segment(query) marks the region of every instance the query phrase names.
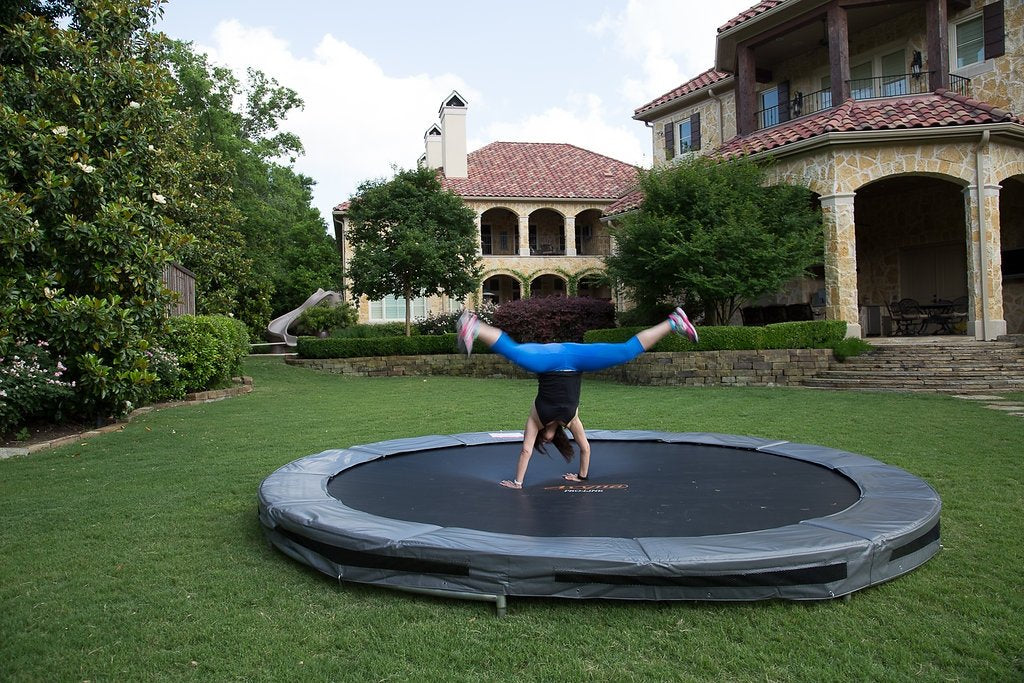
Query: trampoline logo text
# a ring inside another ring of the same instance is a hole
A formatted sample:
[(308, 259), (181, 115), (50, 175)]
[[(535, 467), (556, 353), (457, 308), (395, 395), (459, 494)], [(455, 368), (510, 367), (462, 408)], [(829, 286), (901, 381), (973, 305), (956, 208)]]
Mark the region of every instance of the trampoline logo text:
[(623, 490), (628, 489), (628, 484), (623, 483), (615, 484), (581, 484), (553, 486), (545, 487), (545, 490), (556, 491), (567, 493), (601, 493), (611, 490)]

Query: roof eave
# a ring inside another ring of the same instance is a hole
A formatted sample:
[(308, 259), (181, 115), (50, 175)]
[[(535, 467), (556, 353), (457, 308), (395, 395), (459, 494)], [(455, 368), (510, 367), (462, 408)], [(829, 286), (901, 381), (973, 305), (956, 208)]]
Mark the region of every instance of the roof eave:
[(821, 147), (877, 143), (881, 142), (926, 141), (936, 139), (950, 140), (955, 138), (966, 139), (974, 138), (985, 131), (1002, 138), (1015, 139), (1024, 144), (1024, 125), (1009, 122), (903, 129), (890, 129), (866, 131), (834, 131), (774, 148), (747, 155), (749, 159), (758, 160), (769, 158), (778, 159), (805, 153)]
[(716, 38), (715, 68), (721, 71), (736, 73), (736, 46), (740, 43), (753, 38), (772, 26), (765, 24), (780, 23), (819, 6), (827, 4), (833, 0), (796, 0), (796, 2), (785, 2), (718, 34)]
[(733, 88), (734, 75), (730, 74), (725, 78), (699, 89), (657, 105), (639, 114), (634, 114), (633, 119), (647, 123), (675, 110), (689, 105), (701, 99), (710, 93), (714, 96), (715, 92), (720, 93)]

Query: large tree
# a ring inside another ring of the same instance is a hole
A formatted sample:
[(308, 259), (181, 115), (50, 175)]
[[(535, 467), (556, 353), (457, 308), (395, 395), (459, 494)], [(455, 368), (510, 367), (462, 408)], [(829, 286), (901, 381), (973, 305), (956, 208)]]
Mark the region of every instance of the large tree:
[(473, 213), (458, 196), (442, 188), (435, 171), (424, 167), (413, 170), (398, 170), (394, 178), (366, 181), (360, 185), (349, 209), (349, 227), (346, 235), (353, 252), (347, 275), (351, 279), (353, 293), (378, 300), (390, 295), (406, 300), (406, 335), (411, 331), (411, 302), (413, 298), (444, 293), (456, 299), (464, 297), (477, 289), (480, 281), (480, 258), (477, 252), (477, 232)]
[(164, 321), (169, 300), (160, 280), (165, 265), (189, 238), (171, 217), (174, 207), (187, 200), (188, 170), (203, 164), (182, 141), (192, 136), (191, 124), (170, 105), (173, 83), (159, 56), (159, 39), (150, 31), (160, 6), (148, 0), (69, 0), (65, 2), (16, 2), (22, 13), (0, 12), (0, 185), (0, 351), (19, 340), (45, 340), (56, 355), (66, 360), (77, 391), (76, 407), (86, 414), (100, 417), (125, 411), (155, 376), (148, 369), (147, 353)]
[(334, 289), (340, 287), (340, 264), (335, 245), (319, 212), (312, 205), (312, 181), (282, 162), (303, 152), (300, 140), (293, 134), (279, 130), (279, 124), (290, 111), (303, 105), (297, 94), (257, 70), (249, 69), (244, 84), (228, 69), (210, 64), (205, 55), (195, 53), (187, 43), (171, 42), (167, 55), (178, 82), (175, 104), (200, 121), (192, 144), (196, 150), (212, 151), (220, 157), (218, 163), (209, 165), (206, 175), (215, 197), (228, 193), (231, 211), (225, 210), (222, 220), (207, 224), (195, 224), (197, 242), (183, 257), (184, 263), (197, 274), (197, 306), (204, 312), (233, 313), (248, 324), (253, 333), (259, 332), (270, 318), (300, 305), (316, 288)]
[(707, 323), (726, 323), (744, 302), (778, 291), (788, 281), (803, 275), (808, 267), (821, 262), (823, 249), (820, 209), (815, 206), (812, 193), (805, 188), (787, 185), (767, 186), (762, 167), (746, 159), (725, 161), (696, 156), (664, 168), (641, 172), (639, 185), (645, 196), (640, 209), (623, 217), (613, 232), (618, 247), (615, 254), (606, 258), (608, 273), (621, 284), (641, 307), (686, 299), (688, 307), (703, 309)]

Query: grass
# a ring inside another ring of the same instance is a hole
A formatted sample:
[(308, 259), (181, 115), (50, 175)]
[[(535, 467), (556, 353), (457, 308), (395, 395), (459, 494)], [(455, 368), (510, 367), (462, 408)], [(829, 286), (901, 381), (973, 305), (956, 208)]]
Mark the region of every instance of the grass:
[(1024, 420), (945, 396), (776, 389), (696, 389), (627, 386), (588, 380), (581, 410), (588, 428), (730, 432), (819, 444), (859, 452), (909, 470), (932, 484), (943, 497), (943, 550), (924, 566), (897, 580), (858, 592), (850, 602), (667, 603), (510, 599), (508, 618), (496, 619), (490, 606), (334, 582), (264, 544), (256, 517), (255, 492), (262, 478), (287, 461), (326, 449), (405, 436), (519, 428), (536, 387), (528, 381), (445, 378), (343, 378), (285, 366), (276, 358), (249, 359), (255, 392), (222, 402), (163, 410), (138, 418), (121, 431), (76, 445), (0, 462), (0, 679), (7, 681), (140, 680), (348, 680), (845, 681), (850, 680), (1003, 681), (1024, 679), (1024, 593), (1021, 589), (1024, 488), (1020, 463)]

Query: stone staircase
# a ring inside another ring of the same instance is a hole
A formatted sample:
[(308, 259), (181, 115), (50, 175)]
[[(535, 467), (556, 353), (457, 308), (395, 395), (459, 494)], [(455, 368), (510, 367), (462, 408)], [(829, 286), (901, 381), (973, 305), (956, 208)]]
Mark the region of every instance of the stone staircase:
[(869, 340), (875, 347), (875, 351), (840, 362), (832, 360), (829, 369), (803, 381), (805, 386), (818, 388), (855, 389), (878, 391), (945, 392), (957, 394), (1024, 391), (1024, 347), (1013, 340), (980, 342), (962, 337), (912, 337), (873, 339)]

